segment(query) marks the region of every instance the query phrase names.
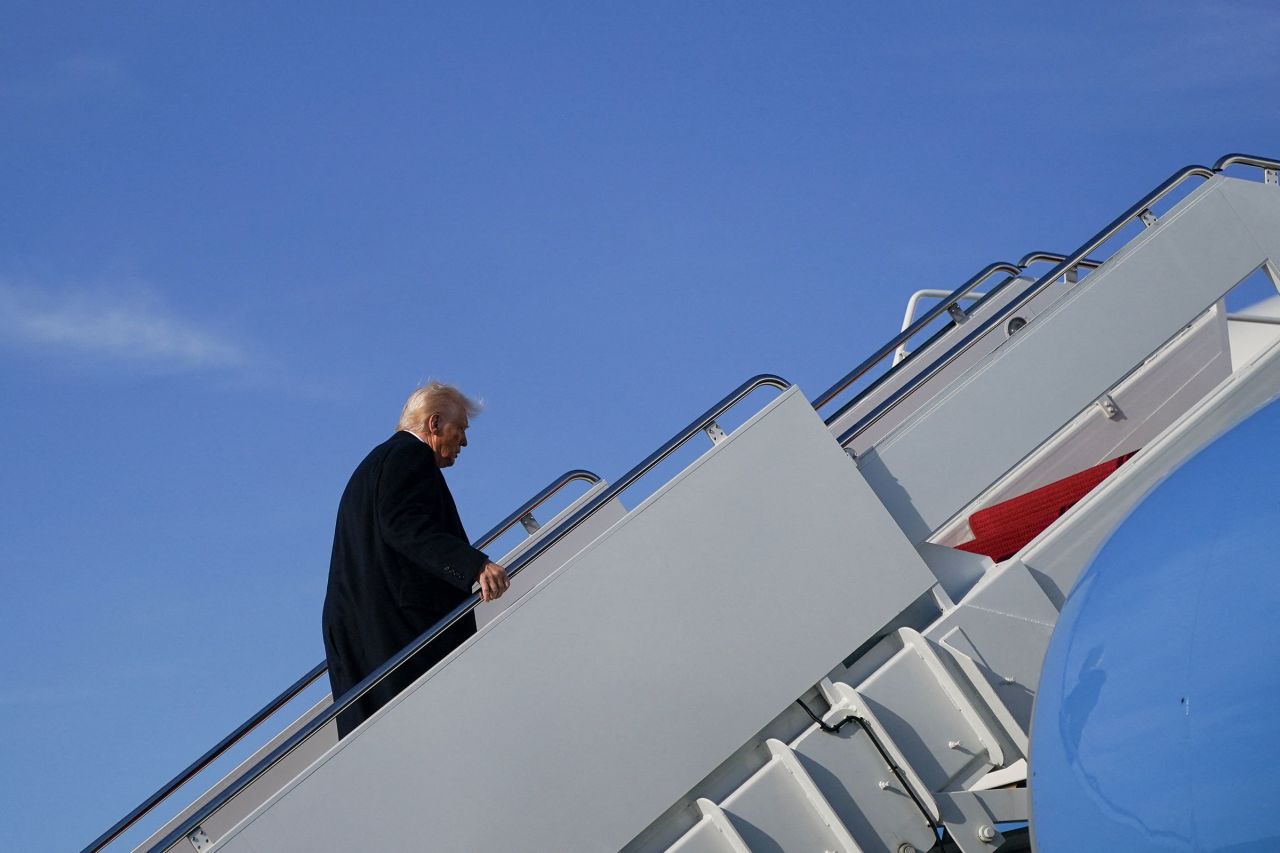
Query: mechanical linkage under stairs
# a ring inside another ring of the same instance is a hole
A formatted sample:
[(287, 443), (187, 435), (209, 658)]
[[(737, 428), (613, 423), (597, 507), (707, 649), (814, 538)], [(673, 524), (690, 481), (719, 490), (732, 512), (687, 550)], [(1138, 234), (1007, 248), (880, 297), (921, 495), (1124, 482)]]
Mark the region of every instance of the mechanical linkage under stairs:
[[(1109, 533), (1160, 480), (1203, 445), (1280, 393), (1280, 162), (1234, 155), (1178, 171), (1069, 256), (1034, 253), (1015, 263), (994, 263), (942, 299), (813, 402), (776, 375), (749, 379), (613, 484), (583, 471), (570, 472), (512, 513), (482, 543), (520, 524), (529, 536), (504, 558), (514, 587), (499, 603), (472, 598), (336, 703), (323, 698), (174, 816), (155, 809), (324, 675), (320, 664), (86, 849), (93, 852), (127, 839), (143, 850), (310, 851), (316, 850), (725, 851), (1008, 851), (1028, 849), (1029, 729), (1044, 655), (1068, 592)], [(481, 627), (476, 635), (338, 744), (335, 715), (473, 608)], [(624, 507), (622, 493), (700, 435), (712, 441), (706, 452), (636, 505)], [(532, 514), (571, 482), (590, 487), (543, 525)], [(780, 393), (733, 430), (722, 429), (730, 410), (768, 388)], [(1272, 295), (1231, 313), (1225, 296), (1243, 282), (1260, 281)]]

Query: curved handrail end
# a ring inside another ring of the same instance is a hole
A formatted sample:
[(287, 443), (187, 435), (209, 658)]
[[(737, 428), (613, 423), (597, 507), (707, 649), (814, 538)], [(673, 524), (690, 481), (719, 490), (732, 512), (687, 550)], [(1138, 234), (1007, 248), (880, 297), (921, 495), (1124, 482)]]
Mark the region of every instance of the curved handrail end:
[(1218, 159), (1212, 168), (1215, 173), (1219, 173), (1232, 165), (1247, 165), (1265, 169), (1280, 170), (1280, 161), (1241, 153), (1232, 153), (1223, 156)]
[[(1067, 259), (1067, 255), (1052, 252), (1038, 251), (1026, 253), (1018, 262), (1019, 268), (1024, 270), (1030, 265), (1041, 262), (1061, 263)], [(1084, 258), (1076, 263), (1077, 268), (1095, 269), (1101, 266), (1103, 261), (1090, 258)]]

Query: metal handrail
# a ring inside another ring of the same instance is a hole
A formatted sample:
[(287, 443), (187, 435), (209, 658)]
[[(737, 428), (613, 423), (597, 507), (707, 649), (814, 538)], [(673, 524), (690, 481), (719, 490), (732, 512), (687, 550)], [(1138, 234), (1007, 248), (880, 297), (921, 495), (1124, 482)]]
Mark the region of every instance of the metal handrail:
[(1227, 320), (1249, 323), (1272, 325), (1280, 325), (1280, 317), (1246, 313), (1226, 314)]
[[(915, 291), (909, 300), (901, 329), (904, 333), (914, 320), (916, 307), (921, 298), (950, 298), (955, 295), (945, 291), (929, 289)], [(1036, 263), (1047, 262), (1058, 263), (1065, 260), (1066, 256), (1058, 253), (1035, 251), (1023, 256), (1015, 265), (1022, 271)], [(965, 314), (970, 315), (984, 304), (988, 298), (1001, 290), (1006, 282), (989, 293), (979, 293), (975, 290), (961, 295), (948, 306), (949, 313), (951, 306), (961, 301), (970, 299), (976, 302)], [(895, 366), (909, 355), (905, 341), (896, 348), (892, 365)], [(1076, 265), (1077, 269), (1095, 269), (1101, 266), (1101, 261), (1086, 258)], [(841, 413), (850, 407), (844, 406)]]
[[(892, 353), (896, 359), (887, 373), (834, 414), (826, 419), (828, 425), (832, 424), (868, 393), (872, 391), (914, 355), (927, 349), (933, 339), (917, 350), (905, 352), (906, 343), (939, 316), (968, 297), (977, 300), (968, 313), (975, 311), (1025, 271), (1030, 265), (1041, 262), (1061, 263), (1067, 257), (1057, 253), (1035, 251), (1023, 256), (1016, 264), (1001, 262), (992, 263), (943, 299), (928, 312), (912, 324), (903, 328), (900, 334), (857, 366), (828, 389), (813, 400), (814, 408), (823, 407)], [(976, 287), (997, 272), (1007, 272), (1009, 277), (985, 294), (973, 294)], [(1084, 258), (1072, 266), (1078, 268), (1095, 269), (1102, 265), (1102, 261)]]
[(568, 484), (577, 481), (584, 481), (594, 485), (600, 482), (601, 478), (593, 472), (582, 469), (575, 469), (565, 473), (527, 501), (473, 543), (473, 548), (482, 549), (538, 508)]
[[(81, 853), (96, 853), (131, 828), (134, 824), (245, 737), (286, 704), (313, 684), (327, 672), (327, 661), (322, 660), (284, 691), (271, 700), (186, 768), (171, 779), (85, 848)], [(594, 473), (580, 468), (566, 472), (550, 483), (473, 543), (473, 547), (481, 550), (572, 482), (585, 481), (594, 485), (602, 479)]]
[(1219, 158), (1212, 167), (1214, 172), (1222, 172), (1228, 167), (1234, 165), (1246, 165), (1268, 170), (1280, 170), (1280, 161), (1273, 159), (1238, 153), (1232, 153)]
[[(890, 355), (899, 347), (986, 280), (1000, 271), (1007, 273), (1012, 280), (1021, 273), (1021, 269), (1011, 264), (1001, 262), (990, 264), (930, 309), (908, 328), (889, 341), (825, 391), (812, 400), (814, 409), (822, 408), (876, 365)], [(909, 355), (898, 367), (911, 361)]]
[[(1021, 269), (1025, 269), (1035, 263), (1044, 262), (1060, 263), (1066, 260), (1067, 256), (1057, 253), (1038, 251), (1029, 253), (1017, 262)], [(1076, 268), (1095, 269), (1101, 266), (1103, 261), (1085, 258), (1075, 264)]]
[[(938, 289), (925, 288), (915, 291), (908, 299), (900, 331), (906, 331), (914, 321), (916, 312), (922, 299), (943, 299), (951, 296), (950, 292)], [(898, 365), (909, 353), (904, 342), (895, 350), (891, 366)], [(974, 290), (961, 297), (957, 302), (968, 300), (980, 301), (986, 298), (987, 294)], [(947, 325), (948, 329), (955, 323)], [(954, 313), (954, 307), (950, 313)]]
[(1280, 162), (1248, 155), (1234, 154), (1219, 159), (1213, 169), (1197, 165), (1188, 166), (1176, 172), (1096, 234), (1070, 255), (1064, 258), (1016, 297), (983, 322), (967, 336), (869, 412), (839, 436), (840, 445), (845, 445), (864, 429), (876, 422), (904, 398), (966, 351), (989, 330), (1003, 321), (1006, 317), (1057, 279), (1087, 260), (1088, 256), (1134, 221), (1150, 213), (1150, 208), (1192, 177), (1210, 179), (1230, 165), (1250, 165), (1269, 170), (1280, 169)]
[[(209, 801), (151, 848), (151, 853), (165, 850), (191, 833), (201, 824), (315, 733), (352, 705), (479, 604), (481, 595), (473, 594), (438, 622), (346, 693)], [(773, 387), (784, 391), (791, 386), (785, 379), (771, 374), (761, 374), (748, 380), (692, 422), (623, 476), (577, 510), (551, 533), (513, 561), (507, 572), (512, 579), (525, 567), (582, 524), (598, 510), (638, 480), (753, 391), (763, 387)]]
[(135, 808), (86, 847), (82, 853), (94, 853), (112, 842), (184, 784), (204, 769), (242, 739), (253, 731), (263, 722), (327, 672), (327, 663), (322, 661), (311, 669), (288, 688), (265, 705), (186, 768), (148, 797)]

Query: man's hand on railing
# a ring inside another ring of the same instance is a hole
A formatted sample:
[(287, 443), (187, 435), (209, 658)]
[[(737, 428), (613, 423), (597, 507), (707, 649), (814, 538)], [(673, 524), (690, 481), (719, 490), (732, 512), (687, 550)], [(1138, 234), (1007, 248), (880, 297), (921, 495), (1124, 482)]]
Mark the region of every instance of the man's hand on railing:
[(507, 573), (503, 567), (490, 561), (483, 568), (477, 580), (479, 584), (483, 602), (492, 601), (502, 596), (509, 587), (509, 581)]

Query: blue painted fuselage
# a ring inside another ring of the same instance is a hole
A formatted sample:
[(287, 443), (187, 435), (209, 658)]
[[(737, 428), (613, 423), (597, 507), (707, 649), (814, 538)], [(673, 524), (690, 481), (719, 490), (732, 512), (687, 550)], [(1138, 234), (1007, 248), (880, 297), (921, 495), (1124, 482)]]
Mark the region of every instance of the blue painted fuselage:
[(1032, 728), (1031, 765), (1032, 828), (1040, 853), (1088, 851), (1207, 851), (1227, 853), (1280, 850), (1280, 823), (1273, 811), (1280, 802), (1280, 661), (1276, 654), (1276, 627), (1280, 612), (1280, 560), (1275, 553), (1280, 521), (1280, 403), (1273, 403), (1212, 443), (1159, 486), (1119, 528), (1069, 595), (1046, 657)]

